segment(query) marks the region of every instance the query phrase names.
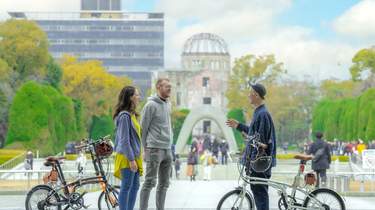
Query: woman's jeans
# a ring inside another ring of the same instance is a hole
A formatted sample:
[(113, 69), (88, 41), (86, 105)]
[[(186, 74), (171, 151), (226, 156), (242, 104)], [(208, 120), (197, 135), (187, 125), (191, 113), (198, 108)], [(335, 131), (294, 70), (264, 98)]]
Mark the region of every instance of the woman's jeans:
[(134, 172), (129, 169), (130, 168), (124, 168), (126, 169), (121, 169), (121, 173), (122, 177), (119, 199), (120, 210), (133, 210), (136, 200), (138, 190), (140, 185), (139, 180), (139, 172)]

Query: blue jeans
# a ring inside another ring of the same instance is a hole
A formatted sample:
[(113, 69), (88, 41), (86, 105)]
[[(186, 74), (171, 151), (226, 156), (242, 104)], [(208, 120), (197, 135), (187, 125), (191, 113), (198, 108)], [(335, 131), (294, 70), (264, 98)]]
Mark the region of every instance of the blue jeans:
[(129, 169), (130, 168), (124, 168), (126, 169), (121, 169), (122, 180), (121, 181), (121, 185), (119, 197), (119, 202), (120, 210), (133, 210), (134, 208), (138, 190), (140, 185), (139, 180), (139, 172), (134, 172)]

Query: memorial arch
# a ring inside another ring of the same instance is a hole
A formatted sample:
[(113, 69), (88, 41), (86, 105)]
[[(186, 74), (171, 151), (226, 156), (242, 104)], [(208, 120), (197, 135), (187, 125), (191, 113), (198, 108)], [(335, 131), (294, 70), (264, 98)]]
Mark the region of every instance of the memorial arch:
[(228, 127), (225, 123), (227, 119), (225, 113), (222, 112), (220, 108), (215, 107), (207, 105), (202, 105), (204, 106), (197, 107), (191, 110), (184, 122), (177, 140), (176, 149), (176, 153), (184, 153), (187, 142), (190, 135), (194, 127), (200, 120), (204, 119), (208, 119), (216, 122), (223, 134), (229, 145), (231, 151), (236, 151), (238, 150), (234, 135), (232, 129), (233, 128)]

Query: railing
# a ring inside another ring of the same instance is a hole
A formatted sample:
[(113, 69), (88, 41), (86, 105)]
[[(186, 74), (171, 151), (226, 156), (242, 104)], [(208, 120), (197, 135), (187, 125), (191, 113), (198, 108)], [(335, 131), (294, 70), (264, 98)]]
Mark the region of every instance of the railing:
[[(0, 191), (26, 191), (30, 190), (34, 186), (39, 184), (43, 184), (43, 176), (51, 171), (49, 170), (0, 170), (0, 177), (6, 173), (6, 179), (0, 179)], [(77, 171), (64, 171), (64, 175), (67, 182), (69, 182), (77, 180), (79, 176)], [(91, 184), (85, 186), (79, 189), (90, 192), (92, 191), (96, 191), (100, 189), (99, 184)], [(110, 172), (107, 178), (110, 183), (114, 185), (119, 185), (120, 181), (113, 176), (113, 172)], [(86, 170), (85, 173), (84, 178), (95, 176), (95, 170)]]
[[(327, 180), (326, 187), (333, 189), (343, 194), (350, 193), (369, 193), (367, 192), (375, 193), (375, 173), (371, 172), (338, 172), (334, 173), (327, 173)], [(32, 186), (43, 183), (42, 177), (51, 170), (0, 170), (0, 178), (2, 174), (7, 174), (6, 179), (0, 179), (0, 191), (25, 191), (30, 190)], [(296, 172), (294, 171), (274, 171), (272, 174), (272, 179), (291, 184)], [(227, 176), (219, 178), (213, 177), (213, 180), (237, 180), (238, 174), (229, 175), (233, 170), (232, 166), (226, 169)], [(76, 180), (78, 177), (77, 171), (64, 171), (64, 174), (68, 182)], [(112, 170), (109, 174), (108, 179), (111, 184), (119, 185), (121, 181), (113, 176)], [(100, 189), (98, 184), (88, 185), (82, 188), (84, 191), (95, 191)], [(84, 177), (94, 176), (95, 172), (94, 170), (85, 170)], [(182, 176), (180, 180), (188, 180), (187, 176)], [(198, 180), (202, 175), (203, 174), (198, 174)], [(368, 179), (368, 177), (373, 177), (373, 179)]]
[(20, 154), (4, 163), (0, 166), (0, 170), (12, 169), (13, 168), (24, 161), (26, 153), (27, 152), (24, 152)]

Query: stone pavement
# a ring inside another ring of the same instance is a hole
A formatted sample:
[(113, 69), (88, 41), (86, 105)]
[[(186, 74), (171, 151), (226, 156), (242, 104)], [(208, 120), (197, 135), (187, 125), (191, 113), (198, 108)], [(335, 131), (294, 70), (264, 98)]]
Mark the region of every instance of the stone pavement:
[[(192, 182), (184, 180), (173, 180), (169, 189), (166, 204), (166, 208), (169, 210), (175, 209), (184, 210), (184, 209), (207, 210), (215, 209), (218, 202), (225, 193), (237, 186), (237, 181), (200, 181)], [(375, 210), (375, 199), (372, 197), (345, 197), (346, 206), (348, 210)], [(0, 196), (0, 210), (24, 210), (25, 195), (21, 195), (9, 196), (11, 195)], [(90, 193), (85, 196), (86, 204), (90, 204), (90, 210), (96, 209), (98, 193)], [(277, 194), (274, 190), (270, 190), (270, 202), (271, 209), (277, 209), (277, 204), (278, 198)], [(155, 209), (155, 190), (153, 190), (149, 203), (150, 209)], [(135, 207), (138, 207), (138, 202)]]

